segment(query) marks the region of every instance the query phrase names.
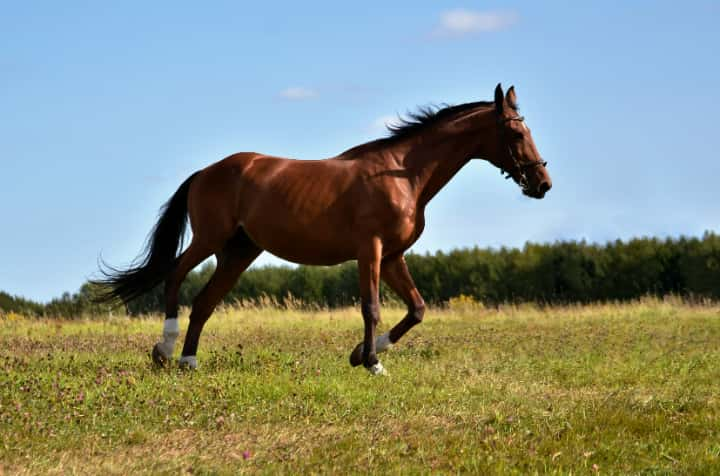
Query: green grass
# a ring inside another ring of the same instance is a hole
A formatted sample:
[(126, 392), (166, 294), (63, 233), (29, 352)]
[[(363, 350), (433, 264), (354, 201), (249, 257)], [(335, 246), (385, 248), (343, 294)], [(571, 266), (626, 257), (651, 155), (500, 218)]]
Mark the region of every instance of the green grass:
[[(371, 377), (363, 368), (350, 368), (347, 357), (363, 333), (358, 310), (312, 311), (224, 308), (210, 320), (201, 340), (197, 372), (152, 368), (148, 355), (161, 330), (161, 318), (70, 321), (25, 319), (7, 315), (0, 322), (0, 473), (235, 474), (239, 472), (282, 473), (406, 473), (547, 474), (720, 474), (720, 307), (648, 300), (632, 304), (545, 308), (525, 306), (487, 310), (471, 305), (449, 310), (431, 309), (422, 324), (381, 358), (390, 377)], [(402, 317), (402, 309), (383, 309), (383, 330)]]

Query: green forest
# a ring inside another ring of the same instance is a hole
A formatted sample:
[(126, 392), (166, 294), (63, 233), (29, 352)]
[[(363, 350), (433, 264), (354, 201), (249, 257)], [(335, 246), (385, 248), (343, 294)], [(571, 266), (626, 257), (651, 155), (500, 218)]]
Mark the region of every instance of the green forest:
[[(490, 306), (508, 302), (534, 302), (542, 304), (580, 303), (629, 300), (648, 295), (660, 296), (675, 295), (693, 299), (717, 300), (720, 296), (720, 235), (707, 231), (701, 238), (642, 238), (598, 244), (570, 241), (547, 244), (527, 244), (522, 248), (475, 248), (423, 254), (407, 254), (406, 258), (415, 282), (426, 301), (432, 305), (442, 305), (453, 297), (466, 296)], [(226, 304), (236, 302), (325, 308), (352, 305), (357, 302), (358, 278), (355, 262), (330, 267), (290, 266), (270, 266), (253, 268), (244, 273), (225, 300)], [(67, 293), (47, 303), (39, 303), (0, 292), (0, 310), (28, 315), (70, 318), (122, 310), (122, 304), (99, 306), (93, 303), (93, 296), (99, 289), (87, 282), (74, 294)], [(180, 304), (188, 306), (214, 270), (211, 263), (189, 275), (180, 291)], [(126, 305), (126, 311), (134, 315), (163, 311), (162, 287)], [(384, 286), (381, 291), (384, 301), (398, 299)]]

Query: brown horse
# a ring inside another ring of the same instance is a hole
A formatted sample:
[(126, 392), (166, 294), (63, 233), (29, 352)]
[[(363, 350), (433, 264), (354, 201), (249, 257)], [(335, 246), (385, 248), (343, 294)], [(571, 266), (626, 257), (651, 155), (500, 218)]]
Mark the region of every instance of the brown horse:
[[(472, 157), (488, 160), (515, 181), (529, 197), (542, 198), (551, 187), (551, 180), (522, 117), (518, 115), (516, 97), (513, 86), (504, 94), (501, 85), (496, 86), (494, 102), (475, 102), (438, 109), (422, 109), (391, 129), (391, 136), (352, 148), (338, 156), (324, 160), (292, 160), (255, 153), (236, 153), (190, 176), (164, 207), (141, 261), (126, 271), (109, 268), (102, 283), (110, 286), (106, 297), (132, 300), (165, 280), (166, 318), (162, 340), (153, 348), (153, 358), (159, 365), (171, 359), (178, 334), (178, 288), (189, 271), (213, 254), (218, 258), (213, 276), (194, 300), (180, 364), (194, 368), (199, 338), (205, 322), (239, 277), (263, 250), (292, 262), (313, 265), (330, 265), (357, 259), (364, 338), (352, 352), (349, 360), (354, 367), (362, 363), (373, 375), (385, 372), (376, 355), (398, 341), (409, 329), (422, 321), (425, 307), (402, 255), (420, 236), (424, 227), (424, 207)], [(407, 303), (408, 314), (386, 334), (376, 337), (376, 326), (379, 320), (379, 283), (381, 278)], [(189, 247), (180, 256), (188, 214), (193, 234)]]

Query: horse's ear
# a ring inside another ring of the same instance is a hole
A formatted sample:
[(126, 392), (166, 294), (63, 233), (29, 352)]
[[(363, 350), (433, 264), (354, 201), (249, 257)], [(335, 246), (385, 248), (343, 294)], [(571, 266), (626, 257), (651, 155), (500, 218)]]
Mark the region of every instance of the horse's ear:
[(505, 98), (501, 84), (499, 82), (495, 89), (494, 99), (495, 103), (496, 110), (499, 115), (503, 113), (504, 106), (504, 102)]
[(505, 98), (507, 102), (513, 109), (517, 109), (517, 100), (514, 88), (514, 86), (511, 86), (508, 90)]

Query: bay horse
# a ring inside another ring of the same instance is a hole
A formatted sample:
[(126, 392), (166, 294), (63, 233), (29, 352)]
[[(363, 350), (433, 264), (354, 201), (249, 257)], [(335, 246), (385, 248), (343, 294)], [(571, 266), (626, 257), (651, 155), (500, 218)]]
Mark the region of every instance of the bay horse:
[[(165, 317), (162, 339), (152, 349), (153, 360), (160, 366), (171, 360), (178, 335), (178, 293), (181, 282), (194, 267), (214, 254), (217, 260), (216, 270), (194, 300), (179, 365), (196, 369), (198, 342), (205, 322), (245, 269), (265, 250), (288, 261), (308, 265), (332, 265), (351, 260), (357, 260), (364, 338), (349, 355), (352, 366), (362, 365), (374, 375), (386, 373), (377, 355), (390, 347), (424, 318), (425, 304), (409, 273), (403, 254), (420, 236), (424, 228), (424, 211), (428, 203), (471, 158), (488, 160), (519, 185), (525, 195), (540, 199), (551, 187), (551, 180), (523, 117), (519, 116), (514, 86), (505, 93), (498, 83), (492, 102), (474, 102), (447, 107), (421, 109), (396, 125), (388, 126), (390, 136), (351, 148), (336, 157), (323, 160), (294, 160), (247, 152), (234, 154), (191, 175), (165, 204), (141, 257), (128, 269), (103, 268), (104, 299), (119, 299), (128, 302), (165, 281)], [(386, 334), (375, 336), (379, 317), (379, 285), (381, 278), (407, 304), (407, 315)], [(191, 244), (181, 253), (188, 215), (192, 230)]]

